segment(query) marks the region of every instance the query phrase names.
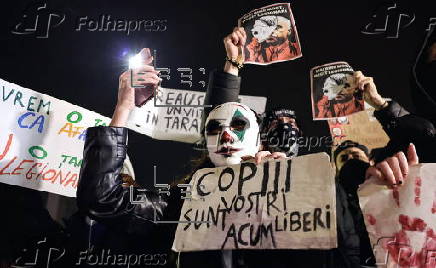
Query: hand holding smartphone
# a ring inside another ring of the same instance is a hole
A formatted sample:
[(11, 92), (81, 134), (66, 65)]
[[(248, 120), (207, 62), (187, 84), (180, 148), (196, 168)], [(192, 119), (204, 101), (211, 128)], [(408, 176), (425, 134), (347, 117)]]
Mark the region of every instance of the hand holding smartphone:
[(155, 72), (155, 57), (152, 56), (149, 48), (143, 48), (140, 53), (136, 55), (129, 60), (129, 67), (131, 74), (131, 87), (135, 89), (135, 104), (138, 108), (142, 106), (154, 96), (154, 93), (157, 89), (159, 85), (160, 79), (156, 70)]

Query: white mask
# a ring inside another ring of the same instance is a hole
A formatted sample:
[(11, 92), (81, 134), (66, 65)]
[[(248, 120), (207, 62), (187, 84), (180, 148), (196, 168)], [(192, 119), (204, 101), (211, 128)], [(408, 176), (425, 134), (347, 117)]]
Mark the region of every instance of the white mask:
[(253, 156), (258, 152), (259, 148), (258, 135), (259, 137), (259, 127), (254, 112), (248, 106), (235, 102), (229, 102), (218, 106), (210, 112), (205, 125), (205, 131), (206, 143), (211, 161), (217, 166), (223, 166), (237, 164), (241, 163), (241, 157), (246, 156)]
[(255, 22), (251, 31), (254, 37), (257, 38), (258, 42), (261, 43), (263, 42), (271, 36), (275, 30), (277, 26), (277, 17), (275, 16), (265, 16), (255, 21)]

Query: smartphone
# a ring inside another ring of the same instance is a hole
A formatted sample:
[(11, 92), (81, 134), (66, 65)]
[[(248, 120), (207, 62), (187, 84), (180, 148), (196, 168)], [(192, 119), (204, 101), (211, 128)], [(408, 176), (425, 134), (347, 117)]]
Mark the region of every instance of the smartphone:
[[(154, 93), (156, 92), (159, 85), (148, 84), (142, 85), (135, 85), (132, 79), (131, 83), (131, 87), (135, 88), (135, 104), (137, 107), (141, 107), (146, 103), (152, 98), (154, 97)], [(153, 60), (151, 64), (155, 69), (156, 67), (156, 50), (153, 50)], [(133, 77), (133, 69), (131, 69), (131, 77)]]

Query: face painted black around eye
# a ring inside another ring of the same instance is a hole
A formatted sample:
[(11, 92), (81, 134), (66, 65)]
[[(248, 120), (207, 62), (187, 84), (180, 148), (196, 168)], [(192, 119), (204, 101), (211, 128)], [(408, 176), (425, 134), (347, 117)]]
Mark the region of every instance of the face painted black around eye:
[(210, 120), (207, 125), (206, 128), (206, 134), (209, 135), (218, 135), (221, 130), (221, 123), (219, 121), (215, 120)]
[(242, 131), (246, 129), (250, 126), (249, 120), (247, 118), (240, 116), (236, 117), (233, 117), (232, 122), (231, 120), (230, 126), (233, 130), (240, 131)]

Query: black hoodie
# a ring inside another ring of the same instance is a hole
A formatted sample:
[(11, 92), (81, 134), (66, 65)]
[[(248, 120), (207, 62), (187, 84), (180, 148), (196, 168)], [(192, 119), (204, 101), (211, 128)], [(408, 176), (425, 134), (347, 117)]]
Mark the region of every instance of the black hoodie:
[(436, 126), (436, 61), (428, 62), (427, 58), (428, 56), (428, 50), (432, 44), (436, 43), (436, 27), (432, 27), (426, 36), (425, 40), (419, 52), (415, 63), (412, 69), (412, 77), (411, 81), (412, 85), (412, 99), (419, 115), (429, 120)]

